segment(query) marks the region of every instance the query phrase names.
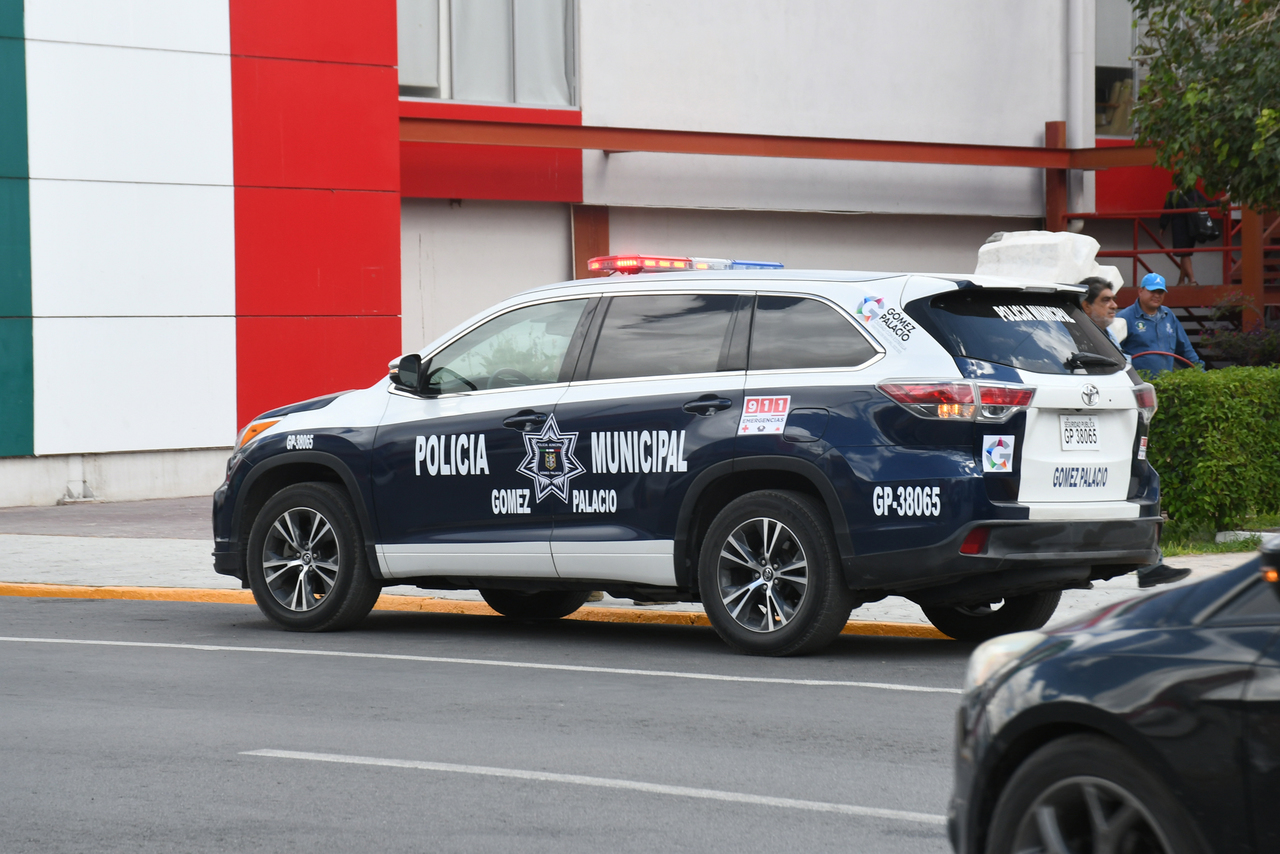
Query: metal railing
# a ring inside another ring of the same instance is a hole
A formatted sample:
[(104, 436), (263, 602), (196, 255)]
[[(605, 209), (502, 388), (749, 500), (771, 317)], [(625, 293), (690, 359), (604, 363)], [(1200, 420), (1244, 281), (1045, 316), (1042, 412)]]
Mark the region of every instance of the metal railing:
[[(1179, 256), (1190, 254), (1216, 254), (1221, 257), (1222, 281), (1223, 286), (1238, 285), (1242, 278), (1241, 207), (1212, 205), (1205, 207), (1130, 211), (1113, 213), (1070, 213), (1068, 218), (1089, 221), (1109, 221), (1132, 220), (1132, 249), (1098, 251), (1097, 258), (1129, 258), (1132, 265), (1130, 281), (1136, 284), (1144, 274), (1154, 271), (1148, 259), (1164, 256), (1175, 268), (1179, 267)], [(1189, 248), (1175, 248), (1166, 244), (1157, 227), (1153, 228), (1151, 221), (1166, 215), (1208, 212), (1218, 226), (1221, 234), (1215, 245), (1199, 245)], [(1264, 287), (1280, 287), (1280, 218), (1276, 218), (1263, 232), (1264, 258), (1262, 275)], [(1151, 245), (1142, 246), (1144, 236)]]

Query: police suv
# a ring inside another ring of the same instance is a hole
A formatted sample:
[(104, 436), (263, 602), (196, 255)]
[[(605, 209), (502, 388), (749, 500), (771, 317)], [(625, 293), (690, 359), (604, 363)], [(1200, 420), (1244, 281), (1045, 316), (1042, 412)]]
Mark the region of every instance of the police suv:
[(406, 584), (428, 589), (476, 589), (497, 612), (522, 619), (570, 615), (596, 590), (640, 601), (700, 601), (719, 636), (740, 652), (775, 655), (812, 652), (835, 638), (855, 607), (893, 594), (910, 598), (945, 634), (968, 641), (1044, 625), (1063, 591), (1158, 562), (1159, 478), (1146, 459), (1148, 425), (1156, 407), (1155, 394), (1079, 306), (1082, 288), (979, 277), (780, 270), (771, 265), (689, 258), (615, 256), (591, 260), (591, 269), (638, 273), (564, 283), (520, 293), (394, 364), (389, 377), (370, 387), (267, 411), (244, 428), (214, 501), (215, 567), (250, 586), (263, 614), (286, 629), (312, 631), (350, 627), (367, 615), (384, 586)]

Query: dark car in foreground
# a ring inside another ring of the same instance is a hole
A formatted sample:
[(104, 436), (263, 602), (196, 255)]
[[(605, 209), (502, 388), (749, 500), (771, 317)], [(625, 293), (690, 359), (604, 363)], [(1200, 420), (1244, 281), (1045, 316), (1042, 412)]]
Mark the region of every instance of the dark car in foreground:
[(1280, 538), (1273, 538), (1256, 558), (1238, 568), (1203, 581), (1110, 606), (1078, 622), (1052, 630), (1007, 635), (981, 644), (972, 655), (957, 724), (956, 781), (948, 817), (952, 846), (962, 854), (1023, 852), (1161, 854), (1280, 851), (1280, 813), (1274, 803), (1280, 791), (1280, 626)]

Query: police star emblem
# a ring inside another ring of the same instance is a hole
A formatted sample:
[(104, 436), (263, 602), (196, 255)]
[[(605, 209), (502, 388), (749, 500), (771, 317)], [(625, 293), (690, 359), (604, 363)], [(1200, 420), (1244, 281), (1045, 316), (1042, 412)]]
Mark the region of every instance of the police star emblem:
[(553, 414), (545, 422), (540, 432), (527, 432), (523, 434), (526, 454), (517, 470), (534, 481), (536, 502), (540, 502), (549, 494), (554, 494), (563, 501), (569, 502), (569, 484), (572, 478), (585, 471), (574, 455), (578, 432), (560, 433)]

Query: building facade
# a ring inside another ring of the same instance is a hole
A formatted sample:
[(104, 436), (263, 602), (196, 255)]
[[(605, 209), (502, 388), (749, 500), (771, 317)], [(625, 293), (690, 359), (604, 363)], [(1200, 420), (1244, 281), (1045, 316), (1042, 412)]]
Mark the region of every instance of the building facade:
[[(1068, 148), (1087, 148), (1108, 132), (1127, 145), (1128, 6), (1121, 0), (931, 0), (923, 4), (707, 0), (46, 0), (0, 0), (0, 480), (0, 505), (196, 494), (214, 489), (237, 429), (261, 411), (286, 402), (374, 382), (392, 358), (425, 345), (492, 302), (529, 287), (569, 278), (588, 241), (603, 254), (636, 251), (777, 260), (790, 267), (966, 272), (991, 232), (1039, 227), (1046, 210), (1042, 169), (605, 151), (401, 141), (402, 118), (1026, 146), (1044, 146), (1046, 121), (1066, 120)], [(1072, 172), (1071, 210), (1154, 203), (1162, 184)]]

